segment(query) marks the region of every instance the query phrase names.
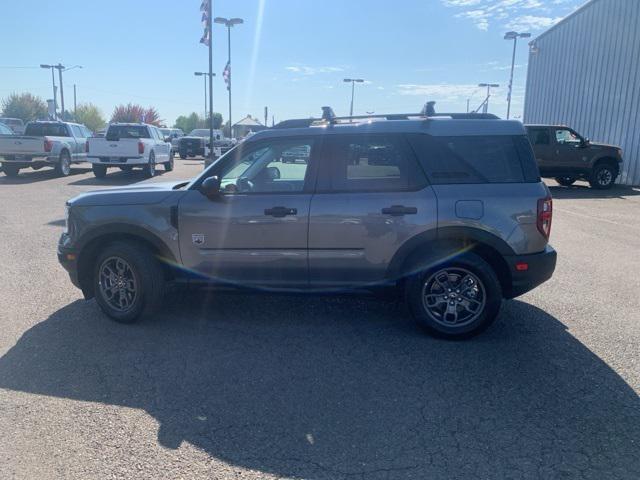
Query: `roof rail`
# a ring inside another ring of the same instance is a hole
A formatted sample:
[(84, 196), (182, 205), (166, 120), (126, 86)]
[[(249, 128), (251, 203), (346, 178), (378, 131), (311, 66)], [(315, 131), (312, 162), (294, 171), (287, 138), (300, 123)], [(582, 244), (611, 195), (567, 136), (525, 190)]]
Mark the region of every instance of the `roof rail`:
[(328, 106), (322, 106), (322, 118), (293, 119), (281, 121), (272, 128), (278, 129), (297, 128), (305, 128), (314, 125), (322, 125), (344, 123), (352, 123), (356, 120), (380, 119), (385, 120), (398, 120), (440, 118), (462, 119), (485, 120), (500, 119), (496, 115), (488, 113), (477, 113), (473, 112), (465, 113), (436, 113), (434, 108), (435, 102), (428, 102), (420, 113), (399, 113), (360, 115), (342, 116), (335, 116), (333, 109)]

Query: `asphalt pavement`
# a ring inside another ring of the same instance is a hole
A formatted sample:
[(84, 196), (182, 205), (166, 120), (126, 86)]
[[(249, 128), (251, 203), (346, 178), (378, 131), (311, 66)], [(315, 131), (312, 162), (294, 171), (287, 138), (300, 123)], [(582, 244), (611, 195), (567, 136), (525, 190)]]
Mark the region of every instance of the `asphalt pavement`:
[[(108, 321), (93, 301), (84, 301), (56, 260), (56, 242), (62, 230), (65, 199), (89, 190), (144, 181), (140, 173), (113, 172), (100, 181), (83, 165), (67, 178), (57, 178), (52, 170), (25, 171), (16, 179), (0, 176), (0, 479), (116, 478), (139, 479), (217, 478), (396, 479), (640, 479), (640, 189), (619, 188), (599, 193), (582, 184), (572, 188), (551, 186), (555, 207), (551, 241), (558, 252), (558, 265), (553, 280), (517, 300), (505, 302), (498, 320), (486, 333), (466, 343), (437, 340), (424, 335), (413, 323), (401, 302), (381, 298), (276, 296), (173, 289), (166, 294), (166, 308), (154, 318), (128, 327)], [(203, 169), (200, 160), (176, 160), (176, 169), (150, 181), (189, 178)]]

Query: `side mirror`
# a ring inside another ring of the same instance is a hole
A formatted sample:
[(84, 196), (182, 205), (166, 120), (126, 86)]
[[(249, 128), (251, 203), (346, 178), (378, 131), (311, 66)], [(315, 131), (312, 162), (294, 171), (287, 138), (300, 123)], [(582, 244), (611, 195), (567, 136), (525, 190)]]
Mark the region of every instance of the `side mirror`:
[(169, 143), (171, 142), (171, 138), (170, 136), (166, 136), (165, 138), (164, 136), (164, 141)]
[(586, 147), (588, 147), (590, 144), (590, 140), (589, 138), (585, 138), (583, 141), (583, 145)]
[(221, 182), (218, 176), (212, 176), (205, 179), (202, 183), (200, 187), (200, 192), (205, 196), (210, 199), (212, 199), (220, 195)]
[(276, 167), (267, 167), (266, 172), (267, 170), (267, 177), (271, 180), (281, 179), (281, 174), (280, 170)]

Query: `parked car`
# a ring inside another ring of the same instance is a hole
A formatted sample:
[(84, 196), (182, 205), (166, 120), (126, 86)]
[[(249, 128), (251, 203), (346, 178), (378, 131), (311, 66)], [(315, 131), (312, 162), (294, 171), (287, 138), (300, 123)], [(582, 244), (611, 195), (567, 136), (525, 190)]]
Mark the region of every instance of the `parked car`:
[(130, 171), (134, 168), (142, 168), (148, 177), (154, 177), (157, 164), (163, 164), (165, 171), (171, 171), (174, 165), (171, 153), (171, 143), (165, 141), (164, 136), (156, 126), (140, 123), (114, 123), (109, 125), (104, 138), (95, 137), (87, 140), (86, 145), (87, 158), (91, 162), (94, 175), (98, 178), (105, 178), (108, 168), (116, 167), (124, 171)]
[(543, 177), (554, 178), (560, 185), (569, 186), (579, 179), (587, 180), (594, 189), (607, 189), (613, 186), (620, 172), (622, 164), (622, 150), (618, 147), (601, 143), (592, 142), (569, 127), (558, 125), (525, 125), (526, 129), (533, 148), (538, 166)]
[(66, 176), (70, 174), (72, 163), (82, 162), (86, 160), (85, 145), (87, 137), (91, 136), (90, 130), (83, 125), (73, 123), (54, 121), (37, 121), (28, 123), (25, 128), (25, 134), (0, 138), (0, 153), (4, 173), (8, 176), (17, 176), (21, 169), (30, 167), (37, 170), (45, 166), (53, 166), (59, 175)]
[(15, 135), (14, 131), (6, 125), (4, 123), (0, 123), (0, 135)]
[(16, 118), (0, 117), (0, 122), (7, 126), (17, 135), (24, 135), (25, 128), (23, 120)]
[[(181, 159), (185, 159), (188, 157), (203, 156), (207, 156), (208, 152), (210, 133), (209, 129), (194, 129), (187, 135), (179, 139), (178, 146), (178, 152)], [(218, 140), (222, 138), (222, 132), (219, 130), (214, 130), (214, 140)]]
[(179, 139), (184, 136), (184, 132), (180, 129), (176, 128), (160, 128), (160, 130), (164, 136), (165, 140), (170, 141), (172, 145), (172, 158), (179, 150)]
[[(503, 299), (517, 297), (552, 277), (557, 254), (548, 244), (552, 218), (552, 198), (540, 176), (523, 126), (518, 121), (438, 119), (418, 114), (401, 119), (343, 120), (327, 112), (321, 121), (304, 128), (264, 130), (245, 140), (190, 182), (170, 182), (84, 193), (67, 202), (67, 226), (58, 243), (58, 259), (87, 299), (94, 297), (103, 311), (115, 321), (130, 323), (160, 306), (165, 282), (183, 281), (268, 290), (318, 293), (389, 289), (406, 298), (414, 318), (432, 334), (460, 339), (481, 332), (494, 321)], [(308, 162), (283, 165), (283, 152), (310, 150)], [(385, 162), (369, 163), (371, 151), (385, 151)]]

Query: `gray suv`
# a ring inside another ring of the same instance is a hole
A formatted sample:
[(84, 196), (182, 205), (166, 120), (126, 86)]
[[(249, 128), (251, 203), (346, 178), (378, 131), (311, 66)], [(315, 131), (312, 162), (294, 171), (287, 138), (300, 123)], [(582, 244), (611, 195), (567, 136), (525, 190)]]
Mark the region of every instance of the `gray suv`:
[(502, 301), (523, 294), (550, 278), (556, 265), (556, 253), (548, 244), (551, 225), (552, 202), (549, 191), (541, 179), (523, 124), (473, 115), (425, 116), (418, 114), (337, 118), (327, 109), (322, 119), (289, 123), (294, 127), (261, 131), (238, 145), (189, 182), (153, 183), (81, 194), (67, 203), (67, 226), (58, 243), (58, 259), (87, 299), (94, 297), (104, 312), (116, 321), (129, 323), (159, 307), (165, 282), (203, 283), (259, 290), (315, 293), (388, 290), (404, 295), (414, 317), (430, 334), (452, 338), (465, 338), (485, 330), (497, 316)]

